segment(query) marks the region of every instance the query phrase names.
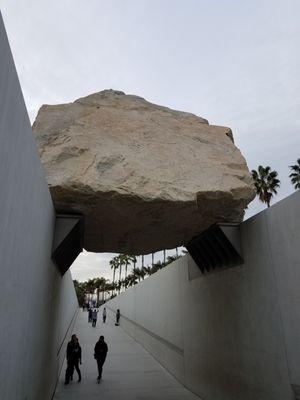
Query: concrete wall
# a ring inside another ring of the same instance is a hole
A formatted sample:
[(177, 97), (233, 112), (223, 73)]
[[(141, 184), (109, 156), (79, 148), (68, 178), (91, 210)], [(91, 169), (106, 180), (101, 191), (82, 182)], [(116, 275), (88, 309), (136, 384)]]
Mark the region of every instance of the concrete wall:
[(66, 274), (63, 279), (51, 260), (51, 252), (55, 214), (41, 164), (36, 149), (27, 113), (2, 20), (0, 15), (0, 197), (0, 394), (1, 400), (45, 400), (50, 399), (55, 386), (58, 372), (65, 348), (63, 341), (77, 308), (77, 303), (70, 273)]
[(121, 326), (138, 341), (175, 376), (191, 390), (206, 400), (279, 400), (294, 399), (295, 395), (292, 386), (296, 391), (300, 381), (300, 221), (299, 215), (300, 190), (290, 197), (243, 223), (241, 227), (242, 243), (245, 261), (244, 265), (203, 276), (191, 258), (186, 256), (109, 302), (106, 306), (111, 310), (121, 309)]

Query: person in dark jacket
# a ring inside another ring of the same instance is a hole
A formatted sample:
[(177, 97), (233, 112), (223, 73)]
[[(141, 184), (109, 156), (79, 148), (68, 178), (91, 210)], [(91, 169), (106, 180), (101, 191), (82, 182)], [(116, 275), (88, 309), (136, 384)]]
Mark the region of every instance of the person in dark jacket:
[(116, 316), (116, 325), (119, 325), (120, 315), (120, 311), (121, 310), (117, 309)]
[(94, 358), (96, 359), (98, 368), (98, 375), (97, 382), (99, 383), (102, 377), (102, 368), (105, 361), (107, 355), (108, 347), (105, 341), (104, 340), (104, 336), (101, 335), (98, 341), (95, 346), (94, 351)]
[(73, 334), (70, 341), (67, 346), (66, 359), (67, 357), (67, 367), (65, 377), (65, 382), (66, 386), (69, 383), (70, 379), (73, 379), (74, 368), (75, 368), (78, 374), (78, 382), (82, 381), (81, 380), (81, 372), (79, 368), (79, 361), (81, 365), (81, 349), (77, 336)]
[(92, 322), (92, 316), (93, 312), (91, 308), (89, 308), (88, 311), (88, 321), (89, 323)]

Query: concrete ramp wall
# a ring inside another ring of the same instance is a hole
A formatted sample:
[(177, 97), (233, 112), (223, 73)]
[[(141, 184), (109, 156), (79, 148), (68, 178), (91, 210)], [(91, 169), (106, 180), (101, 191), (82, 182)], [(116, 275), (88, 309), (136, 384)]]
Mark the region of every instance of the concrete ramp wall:
[(55, 220), (55, 213), (35, 144), (3, 23), (0, 14), (0, 234), (0, 400), (46, 400), (51, 399), (65, 352), (65, 344), (71, 333), (78, 305), (70, 272), (62, 277), (51, 260), (51, 254)]
[(299, 214), (300, 191), (283, 201), (243, 223), (241, 227), (242, 243), (245, 261), (244, 265), (206, 275), (202, 275), (190, 256), (184, 257), (107, 303), (111, 317), (118, 307), (121, 312), (121, 326), (142, 345), (185, 386), (205, 400), (294, 400), (299, 388), (300, 380), (300, 222)]

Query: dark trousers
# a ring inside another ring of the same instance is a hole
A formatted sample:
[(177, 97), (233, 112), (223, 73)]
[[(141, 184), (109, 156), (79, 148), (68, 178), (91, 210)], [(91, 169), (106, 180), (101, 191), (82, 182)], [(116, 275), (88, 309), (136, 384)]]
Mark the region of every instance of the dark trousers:
[(78, 374), (78, 377), (80, 381), (81, 379), (81, 372), (79, 368), (79, 360), (70, 360), (69, 362), (68, 360), (67, 367), (65, 377), (65, 382), (66, 384), (69, 383), (70, 379), (73, 379), (74, 369), (75, 368)]
[(97, 358), (98, 374), (98, 379), (101, 379), (102, 375), (102, 368), (106, 358), (106, 354), (104, 357), (98, 358)]
[(93, 319), (92, 322), (92, 326), (95, 327), (96, 327), (97, 319)]
[(107, 315), (103, 316), (103, 323), (107, 322), (106, 321), (106, 316)]

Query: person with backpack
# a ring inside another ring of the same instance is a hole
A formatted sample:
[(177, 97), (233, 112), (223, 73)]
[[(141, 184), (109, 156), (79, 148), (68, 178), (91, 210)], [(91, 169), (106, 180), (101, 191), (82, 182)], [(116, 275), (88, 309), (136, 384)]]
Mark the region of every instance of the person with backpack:
[(108, 347), (105, 341), (104, 340), (104, 336), (101, 335), (98, 341), (95, 346), (94, 351), (94, 358), (95, 358), (97, 362), (98, 372), (98, 376), (97, 381), (99, 384), (102, 377), (102, 371), (103, 365), (105, 361), (107, 355), (108, 349)]

